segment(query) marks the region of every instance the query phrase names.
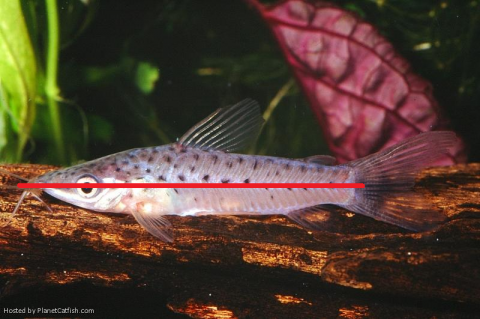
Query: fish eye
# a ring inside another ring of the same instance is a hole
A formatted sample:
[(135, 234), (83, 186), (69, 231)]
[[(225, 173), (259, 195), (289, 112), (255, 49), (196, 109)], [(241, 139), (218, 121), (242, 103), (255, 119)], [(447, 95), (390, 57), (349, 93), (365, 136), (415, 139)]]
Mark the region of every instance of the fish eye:
[(81, 188), (80, 190), (85, 194), (90, 194), (93, 190), (93, 188)]
[[(77, 192), (83, 197), (85, 198), (89, 198), (93, 197), (97, 194), (99, 189), (97, 188), (91, 188), (85, 187), (83, 188), (77, 188)], [(98, 179), (96, 178), (92, 175), (84, 175), (77, 179), (77, 183), (86, 183), (84, 184), (93, 183), (99, 183)]]

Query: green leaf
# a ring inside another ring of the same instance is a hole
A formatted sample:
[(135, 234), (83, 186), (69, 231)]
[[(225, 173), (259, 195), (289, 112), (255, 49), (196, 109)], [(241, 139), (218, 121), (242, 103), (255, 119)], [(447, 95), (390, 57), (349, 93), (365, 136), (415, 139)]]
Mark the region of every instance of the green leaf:
[(135, 80), (136, 85), (144, 94), (148, 94), (152, 92), (155, 88), (155, 84), (160, 76), (160, 72), (158, 67), (147, 62), (140, 62), (137, 67), (136, 71)]
[[(0, 115), (3, 125), (0, 131), (0, 151), (3, 157), (16, 160), (21, 159), (23, 149), (28, 138), (31, 126), (33, 122), (35, 111), (36, 75), (36, 66), (35, 57), (21, 7), (20, 0), (0, 0), (0, 78), (5, 100), (0, 103)], [(12, 141), (12, 136), (15, 136), (15, 141)]]

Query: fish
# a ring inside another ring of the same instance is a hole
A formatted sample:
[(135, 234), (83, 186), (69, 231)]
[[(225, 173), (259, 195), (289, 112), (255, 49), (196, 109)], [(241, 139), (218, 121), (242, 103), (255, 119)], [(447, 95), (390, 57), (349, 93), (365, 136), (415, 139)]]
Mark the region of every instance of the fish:
[[(173, 226), (168, 219), (168, 215), (187, 216), (214, 215), (257, 215), (282, 214), (309, 230), (321, 230), (322, 224), (314, 218), (333, 205), (414, 231), (425, 231), (434, 229), (447, 218), (441, 211), (426, 204), (425, 198), (412, 190), (418, 172), (447, 152), (457, 141), (456, 134), (448, 131), (433, 131), (422, 133), (376, 153), (344, 164), (335, 165), (335, 158), (320, 155), (297, 159), (235, 153), (255, 142), (264, 122), (257, 101), (246, 99), (236, 104), (219, 109), (193, 127), (174, 143), (160, 146), (131, 149), (77, 165), (53, 171), (31, 179), (29, 183), (82, 183), (82, 188), (45, 188), (44, 192), (62, 201), (93, 211), (126, 214), (131, 214), (140, 225), (153, 236), (165, 242), (172, 242), (174, 238)], [(363, 183), (365, 188), (133, 188), (128, 188), (128, 183)], [(88, 183), (124, 183), (126, 188), (91, 188)]]

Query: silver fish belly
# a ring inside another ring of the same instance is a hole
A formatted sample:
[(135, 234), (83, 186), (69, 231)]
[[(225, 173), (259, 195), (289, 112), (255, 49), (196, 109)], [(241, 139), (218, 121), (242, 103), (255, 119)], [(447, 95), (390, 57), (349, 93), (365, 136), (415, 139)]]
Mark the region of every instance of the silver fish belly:
[[(191, 129), (176, 143), (162, 146), (134, 149), (107, 156), (96, 160), (45, 174), (31, 181), (41, 183), (85, 183), (85, 188), (65, 189), (45, 189), (49, 194), (71, 204), (101, 212), (112, 212), (132, 214), (145, 229), (155, 236), (165, 241), (173, 241), (173, 234), (166, 215), (236, 214), (284, 214), (307, 228), (316, 228), (306, 217), (321, 209), (318, 205), (333, 204), (384, 221), (414, 230), (428, 229), (444, 219), (443, 214), (429, 208), (418, 210), (418, 205), (423, 199), (410, 191), (417, 172), (430, 162), (442, 155), (455, 141), (454, 133), (447, 132), (429, 132), (407, 140), (386, 150), (346, 164), (333, 166), (331, 157), (315, 156), (304, 159), (292, 159), (230, 153), (254, 141), (263, 123), (257, 104), (251, 100), (245, 100), (233, 106), (218, 110)], [(365, 183), (365, 189), (331, 188), (327, 189), (307, 188), (254, 188), (242, 189), (224, 188), (164, 189), (154, 188), (136, 189), (132, 188), (98, 189), (88, 188), (88, 183)]]

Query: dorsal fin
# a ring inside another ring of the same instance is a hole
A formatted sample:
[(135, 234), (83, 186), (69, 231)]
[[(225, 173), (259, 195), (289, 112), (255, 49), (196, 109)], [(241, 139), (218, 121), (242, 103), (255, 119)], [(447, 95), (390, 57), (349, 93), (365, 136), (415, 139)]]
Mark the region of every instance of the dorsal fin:
[(257, 101), (246, 99), (234, 105), (219, 109), (193, 127), (180, 138), (179, 143), (185, 146), (194, 147), (202, 149), (212, 149), (230, 152), (244, 148), (254, 142), (258, 136), (264, 121), (261, 115)]

